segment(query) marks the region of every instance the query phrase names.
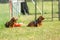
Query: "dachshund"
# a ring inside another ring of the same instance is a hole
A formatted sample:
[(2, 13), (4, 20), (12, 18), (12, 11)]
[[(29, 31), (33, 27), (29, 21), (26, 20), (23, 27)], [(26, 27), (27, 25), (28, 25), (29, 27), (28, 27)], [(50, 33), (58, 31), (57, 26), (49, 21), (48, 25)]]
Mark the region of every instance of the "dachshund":
[(5, 23), (5, 27), (10, 28), (8, 27), (13, 27), (14, 23), (16, 23), (17, 19), (18, 18), (12, 17), (11, 20)]
[(37, 27), (43, 24), (42, 23), (42, 22), (45, 18), (42, 16), (38, 16), (40, 17), (36, 20), (31, 22), (26, 26), (31, 27)]

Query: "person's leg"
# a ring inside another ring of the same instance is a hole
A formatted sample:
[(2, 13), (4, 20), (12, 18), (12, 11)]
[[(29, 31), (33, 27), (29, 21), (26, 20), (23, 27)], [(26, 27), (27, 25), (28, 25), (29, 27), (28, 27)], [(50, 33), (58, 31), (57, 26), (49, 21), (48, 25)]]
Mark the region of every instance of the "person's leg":
[(26, 2), (25, 1), (24, 8), (26, 13), (29, 14), (29, 12), (28, 7)]
[(25, 15), (24, 8), (24, 3), (22, 1), (21, 6), (21, 12), (24, 16)]
[(29, 10), (27, 9), (26, 8), (26, 13), (29, 14)]

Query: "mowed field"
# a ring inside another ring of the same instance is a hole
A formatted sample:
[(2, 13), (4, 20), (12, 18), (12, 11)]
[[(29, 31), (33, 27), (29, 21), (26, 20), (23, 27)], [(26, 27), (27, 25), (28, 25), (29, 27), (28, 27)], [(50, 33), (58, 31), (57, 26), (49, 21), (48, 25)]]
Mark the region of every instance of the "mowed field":
[[(34, 15), (20, 15), (20, 17), (19, 19), (18, 22), (23, 22), (25, 25), (21, 27), (18, 27), (18, 28), (7, 28), (4, 25), (6, 21), (9, 21), (10, 20), (10, 14), (9, 14), (9, 4), (8, 3), (7, 4), (0, 4), (0, 40), (60, 40), (60, 21), (58, 21), (57, 17), (56, 19), (54, 19), (54, 21), (50, 21), (46, 19), (46, 20), (43, 21), (42, 26), (39, 27), (27, 27), (26, 25), (27, 25), (30, 21), (34, 20)], [(30, 13), (34, 13), (35, 12), (30, 9)], [(48, 4), (45, 5), (49, 5), (50, 3), (49, 1)], [(49, 15), (49, 14), (46, 14), (44, 17), (47, 15)], [(46, 11), (50, 13), (49, 11)], [(29, 3), (31, 5), (31, 4)], [(57, 11), (57, 9), (56, 10)], [(57, 2), (56, 2), (57, 3)], [(57, 5), (56, 5), (57, 6)], [(30, 7), (30, 6), (29, 6)], [(49, 6), (48, 6), (49, 7)], [(31, 8), (32, 8), (32, 7)], [(56, 7), (55, 7), (56, 8)], [(38, 16), (39, 16), (39, 15)], [(48, 16), (47, 17), (48, 17)], [(47, 21), (46, 20), (47, 20)]]

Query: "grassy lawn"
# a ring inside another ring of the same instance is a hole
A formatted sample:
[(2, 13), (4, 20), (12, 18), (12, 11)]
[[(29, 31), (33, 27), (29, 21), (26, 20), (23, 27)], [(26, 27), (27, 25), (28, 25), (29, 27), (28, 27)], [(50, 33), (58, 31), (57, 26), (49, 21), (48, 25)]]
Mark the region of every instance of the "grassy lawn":
[[(41, 27), (28, 27), (26, 26), (31, 21), (34, 20), (34, 15), (29, 15), (29, 16), (28, 15), (21, 15), (19, 19), (18, 22), (23, 22), (24, 24), (26, 24), (25, 26), (19, 27), (18, 28), (5, 28), (5, 26), (4, 25), (6, 21), (8, 21), (11, 18), (9, 17), (9, 5), (8, 4), (0, 4), (0, 40), (60, 40), (60, 21), (58, 21), (58, 18), (54, 18), (54, 21), (50, 21), (47, 19), (43, 21), (43, 23)], [(44, 17), (46, 18), (46, 15), (49, 15), (47, 16), (49, 18), (49, 16), (51, 17), (50, 14), (44, 14)], [(30, 13), (34, 13), (34, 10), (33, 11), (29, 8), (30, 9)], [(57, 7), (57, 4), (55, 4), (56, 6), (55, 7), (56, 10), (54, 12), (56, 11), (57, 12), (57, 8), (56, 7)], [(46, 12), (51, 13), (49, 11)], [(48, 5), (51, 3), (49, 2)], [(32, 8), (31, 6), (28, 6)], [(55, 14), (55, 16), (58, 16)], [(40, 15), (37, 15), (39, 17)], [(46, 6), (47, 6), (47, 3)], [(29, 3), (31, 5), (31, 4)], [(46, 2), (45, 2), (46, 3)], [(57, 3), (57, 2), (56, 3)], [(48, 6), (49, 7), (49, 6)], [(48, 10), (48, 9), (47, 9)], [(50, 20), (51, 20), (51, 19)]]

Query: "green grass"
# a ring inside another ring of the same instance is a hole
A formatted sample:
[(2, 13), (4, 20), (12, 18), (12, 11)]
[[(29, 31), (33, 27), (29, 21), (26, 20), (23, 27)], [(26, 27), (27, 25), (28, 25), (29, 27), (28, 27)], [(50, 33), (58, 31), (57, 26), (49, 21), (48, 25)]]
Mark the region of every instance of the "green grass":
[[(43, 3), (43, 14), (45, 18), (49, 18), (47, 17), (51, 18), (52, 12), (52, 2), (50, 1), (46, 2), (45, 0)], [(54, 13), (53, 17), (58, 17), (58, 1), (54, 1), (53, 4), (53, 15)], [(28, 2), (28, 5), (30, 14), (35, 14), (35, 7), (33, 3), (32, 2)], [(42, 2), (40, 0), (38, 3), (37, 1), (37, 6), (38, 6), (41, 12), (42, 12)], [(40, 15), (38, 14), (42, 15), (40, 13), (37, 8), (37, 15)], [(48, 15), (47, 16), (47, 14), (48, 14)]]
[(58, 21), (55, 22), (55, 21), (51, 22), (43, 22), (43, 25), (40, 27), (35, 28), (37, 27), (33, 28), (35, 27), (30, 28), (32, 27), (26, 27), (14, 28), (6, 28), (0, 29), (0, 39), (3, 40), (59, 40), (60, 38), (60, 24), (59, 26), (60, 22)]
[[(45, 19), (47, 20), (43, 20), (45, 21), (43, 22), (41, 27), (28, 27), (26, 26), (29, 22), (33, 20), (34, 20), (34, 15), (28, 15), (30, 16), (26, 15), (21, 15), (18, 21), (19, 22), (24, 22), (22, 23), (27, 24), (24, 26), (16, 28), (5, 28), (5, 26), (4, 25), (7, 20), (8, 22), (10, 18), (9, 15), (9, 5), (7, 4), (0, 4), (0, 40), (60, 40), (60, 21), (58, 21), (58, 18), (54, 18), (54, 22), (53, 20), (52, 22), (50, 17), (50, 21), (47, 19), (46, 19), (46, 16), (48, 19), (50, 15), (51, 18), (51, 15), (52, 14), (44, 14)], [(31, 10), (30, 9), (31, 13), (34, 13), (34, 9), (33, 11)], [(41, 15), (36, 15), (39, 17)], [(50, 2), (47, 4), (46, 5), (50, 4)], [(53, 15), (58, 16), (56, 14)], [(33, 4), (28, 3), (31, 5)], [(56, 4), (55, 3), (56, 6), (55, 7), (58, 5)], [(30, 6), (29, 6), (29, 7), (33, 8)], [(47, 11), (47, 12), (51, 13), (48, 11)], [(58, 8), (54, 8), (56, 9)], [(56, 11), (58, 10), (54, 10)], [(47, 16), (45, 15), (49, 15)], [(57, 3), (57, 2), (56, 1), (56, 3)]]
[[(43, 3), (43, 8), (44, 14), (46, 12), (47, 13), (51, 13), (52, 9), (52, 2), (50, 1), (46, 2), (45, 0)], [(35, 8), (35, 7), (33, 3), (32, 2), (28, 2), (28, 6), (30, 11), (30, 13), (34, 13), (35, 11), (34, 12)], [(58, 1), (54, 1), (53, 3), (53, 7), (54, 13), (57, 12), (58, 12)], [(40, 1), (41, 2), (37, 2), (37, 5), (42, 12), (42, 2)], [(37, 13), (39, 13), (38, 9), (37, 8)], [(31, 12), (31, 10), (32, 10), (32, 11)]]

